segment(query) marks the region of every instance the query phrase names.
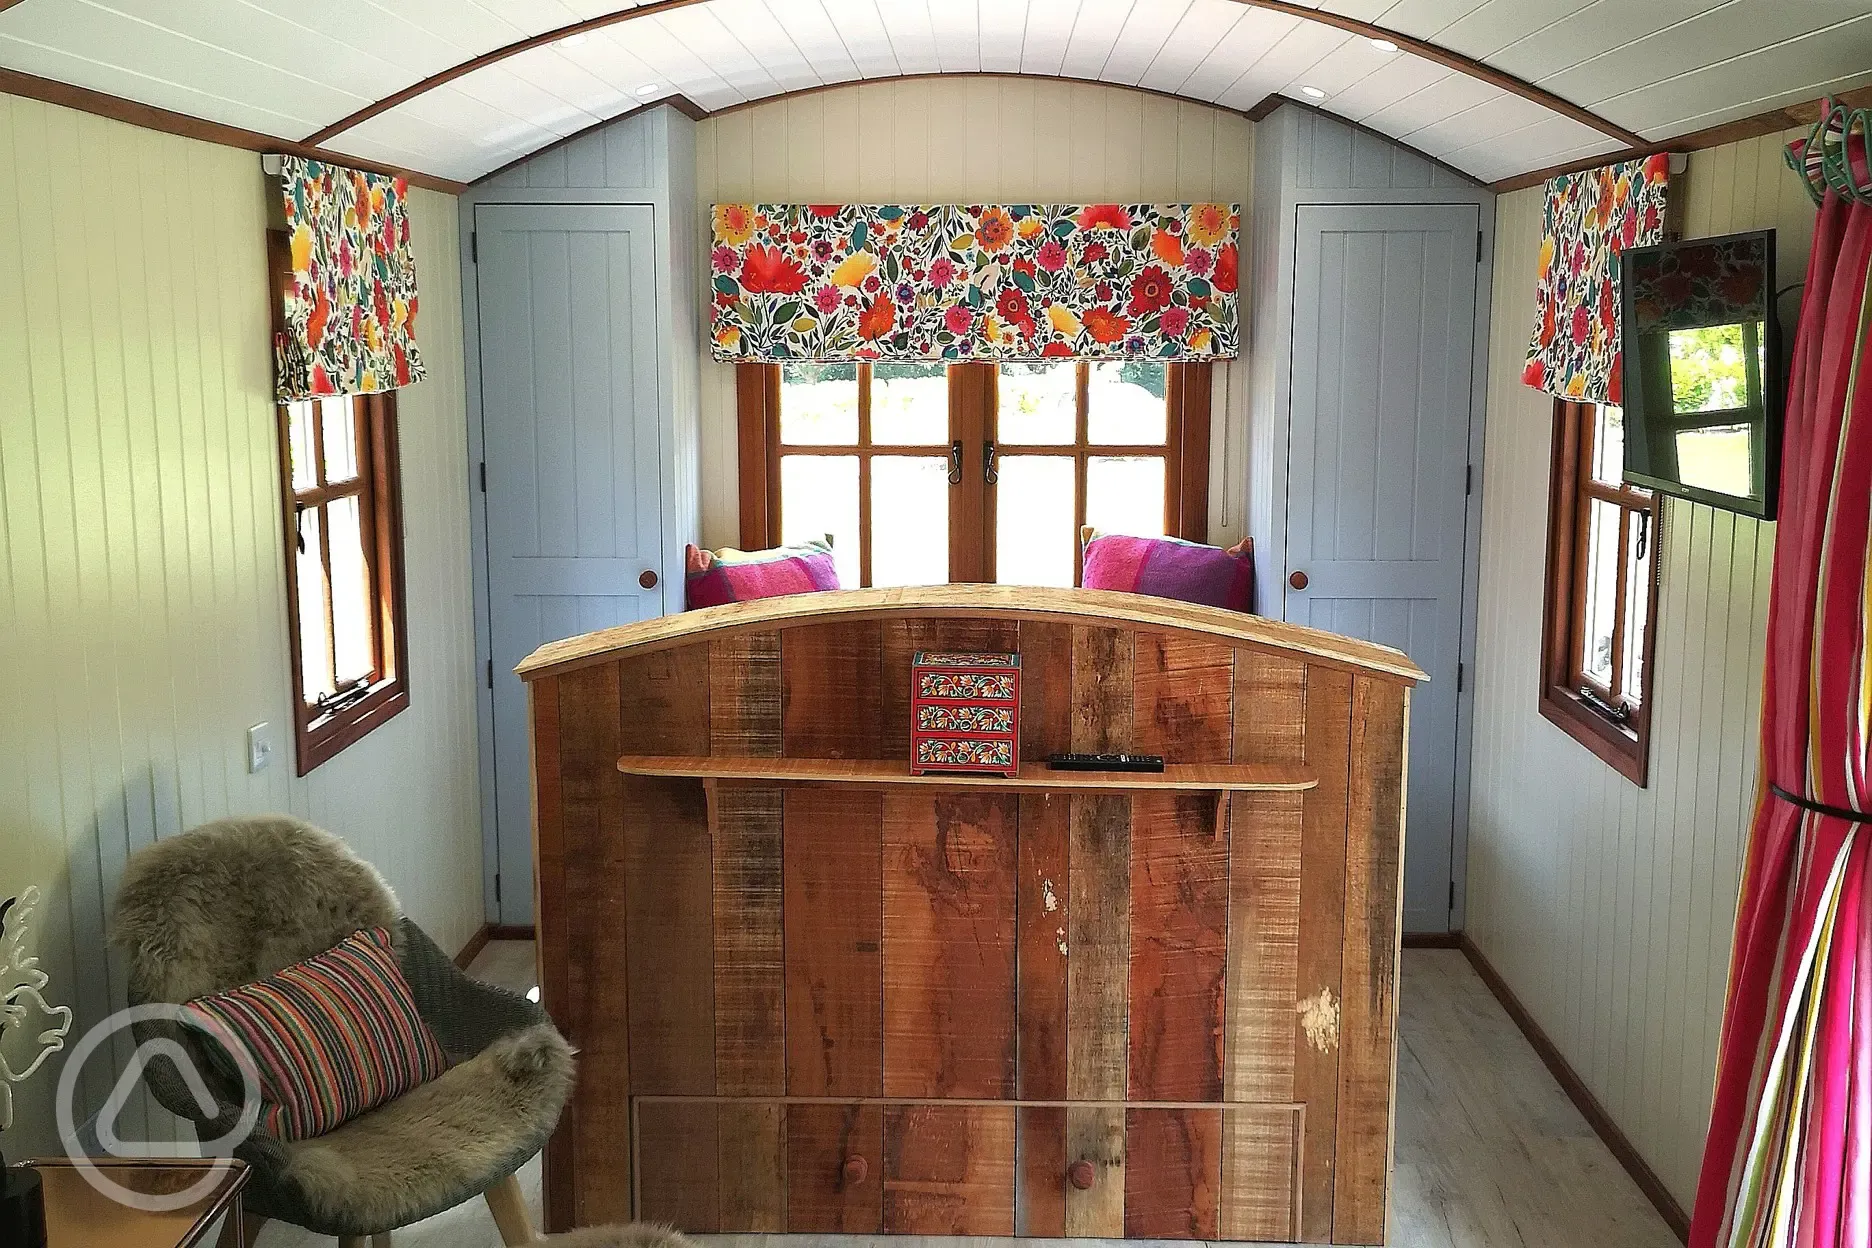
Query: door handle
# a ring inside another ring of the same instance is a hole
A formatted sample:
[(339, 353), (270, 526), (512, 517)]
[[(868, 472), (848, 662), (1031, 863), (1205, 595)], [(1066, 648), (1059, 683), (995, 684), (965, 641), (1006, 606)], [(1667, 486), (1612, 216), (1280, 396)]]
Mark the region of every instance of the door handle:
[(1307, 573), (1302, 570), (1296, 570), (1289, 576), (1289, 584), (1295, 590), (1304, 590), (1308, 587), (1310, 580)]
[(656, 587), (659, 581), (658, 574), (653, 570), (647, 569), (640, 573), (638, 582), (642, 588), (648, 590)]

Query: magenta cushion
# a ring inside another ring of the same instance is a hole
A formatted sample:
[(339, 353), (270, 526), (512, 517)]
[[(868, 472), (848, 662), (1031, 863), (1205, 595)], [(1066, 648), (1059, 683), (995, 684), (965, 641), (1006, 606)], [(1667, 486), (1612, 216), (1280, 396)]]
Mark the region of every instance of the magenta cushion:
[(691, 545), (687, 548), (686, 608), (694, 609), (777, 596), (841, 588), (831, 547), (828, 541), (809, 541), (796, 545), (751, 552), (726, 548), (719, 551), (705, 551)]
[(1149, 538), (1092, 533), (1084, 548), (1083, 587), (1138, 593), (1247, 612), (1253, 609), (1253, 550), (1246, 540), (1229, 550), (1167, 537)]

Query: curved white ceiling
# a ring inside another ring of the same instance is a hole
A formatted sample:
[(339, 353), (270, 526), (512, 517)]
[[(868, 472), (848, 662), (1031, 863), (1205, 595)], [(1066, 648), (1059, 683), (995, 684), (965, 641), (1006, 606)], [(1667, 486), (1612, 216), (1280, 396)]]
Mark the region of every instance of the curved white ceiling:
[[(1272, 94), (1317, 98), (1316, 106), (1397, 138), (1486, 182), (1619, 149), (1621, 142), (1570, 117), (1409, 51), (1385, 52), (1357, 33), (1234, 0), (698, 0), (520, 53), (436, 87), (326, 140), (329, 149), (466, 182), (590, 125), (676, 94), (711, 112), (800, 89), (891, 75), (989, 72), (1064, 76), (1141, 87), (1245, 111)], [(300, 140), (402, 89), (499, 47), (626, 7), (615, 0), (25, 0), (0, 12), (0, 66), (280, 137)], [(1859, 0), (1328, 0), (1315, 6), (1424, 40), (1505, 71), (1655, 141), (1872, 82), (1872, 15)]]

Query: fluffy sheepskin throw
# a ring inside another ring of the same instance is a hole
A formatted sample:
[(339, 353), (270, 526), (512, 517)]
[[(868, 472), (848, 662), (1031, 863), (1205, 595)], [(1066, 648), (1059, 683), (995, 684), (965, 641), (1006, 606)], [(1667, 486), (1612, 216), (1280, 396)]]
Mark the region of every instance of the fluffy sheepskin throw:
[(696, 1243), (669, 1226), (644, 1223), (635, 1223), (625, 1226), (595, 1227), (547, 1237), (538, 1248), (697, 1248)]
[(378, 872), (331, 834), (291, 816), (267, 815), (214, 821), (141, 851), (130, 860), (116, 902), (111, 939), (128, 954), (131, 1001), (180, 1002), (263, 978), (327, 949), (360, 928), (385, 927), (398, 934), (399, 906)]
[(329, 1223), (382, 1228), (400, 1227), (432, 1212), (440, 1193), (470, 1192), (492, 1172), (505, 1172), (539, 1148), (554, 1126), (572, 1087), (574, 1062), (570, 1046), (551, 1026), (543, 1025), (499, 1039), (482, 1052), (397, 1099), (326, 1134), (283, 1146), (282, 1181), (298, 1190), (318, 1218)]

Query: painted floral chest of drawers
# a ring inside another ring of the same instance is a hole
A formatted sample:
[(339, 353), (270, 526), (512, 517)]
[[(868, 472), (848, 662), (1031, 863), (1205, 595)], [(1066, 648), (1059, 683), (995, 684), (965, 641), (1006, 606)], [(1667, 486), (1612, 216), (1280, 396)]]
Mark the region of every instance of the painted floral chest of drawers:
[(1014, 776), (1019, 767), (1020, 654), (1014, 653), (916, 652), (911, 663), (911, 772), (918, 775), (934, 772), (977, 772)]

